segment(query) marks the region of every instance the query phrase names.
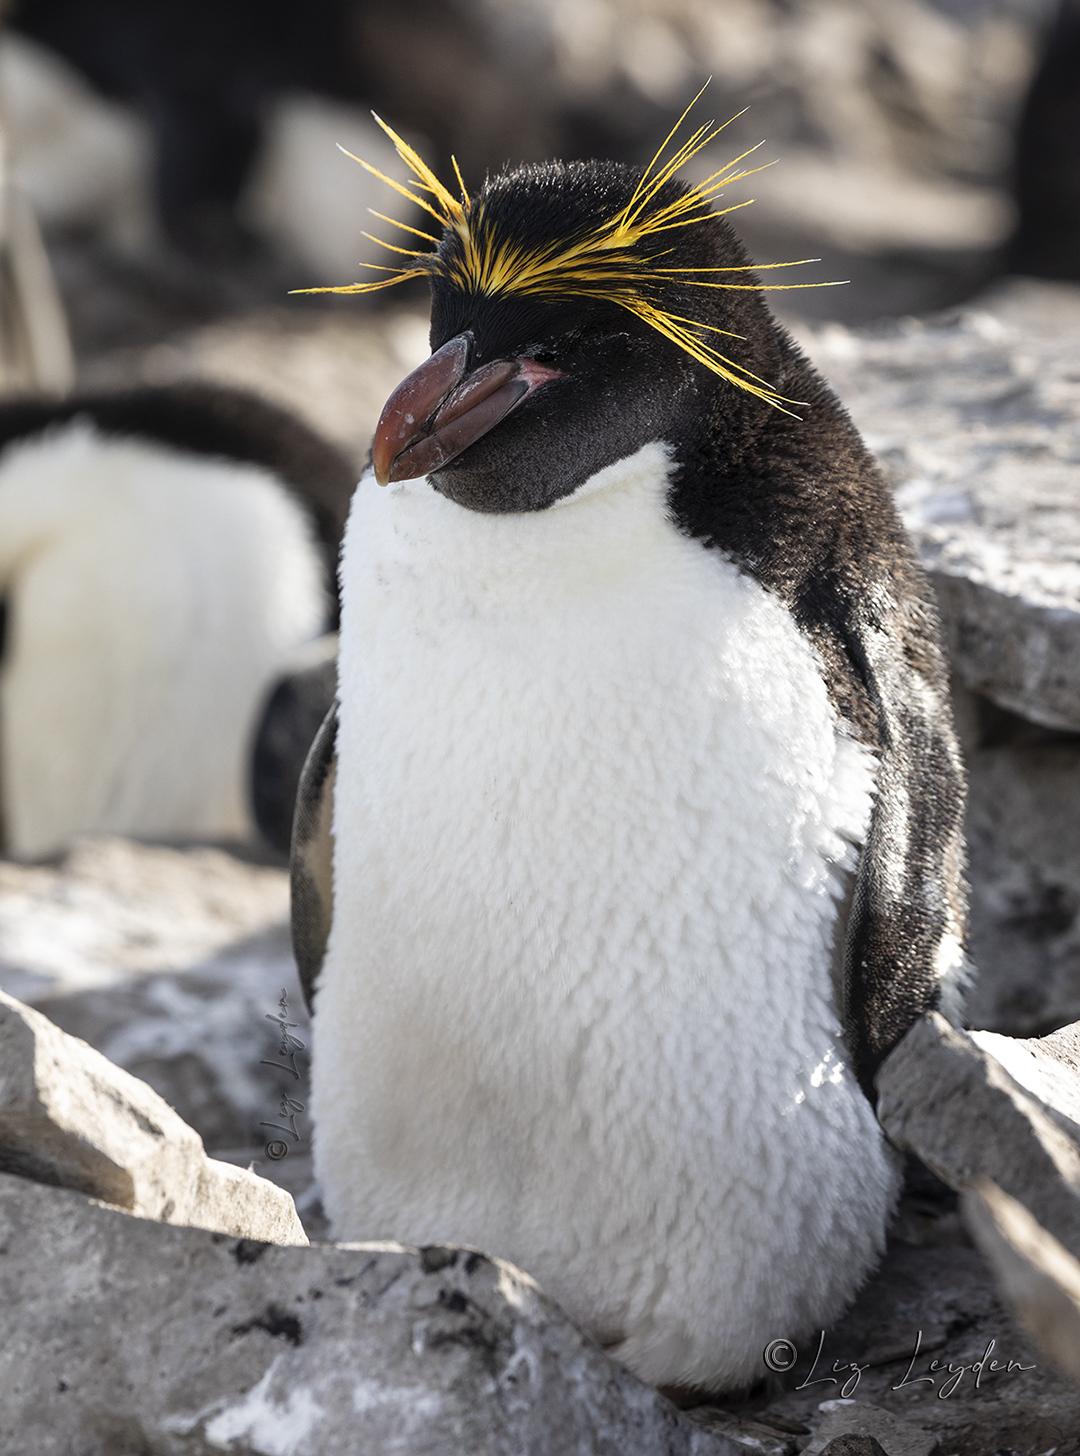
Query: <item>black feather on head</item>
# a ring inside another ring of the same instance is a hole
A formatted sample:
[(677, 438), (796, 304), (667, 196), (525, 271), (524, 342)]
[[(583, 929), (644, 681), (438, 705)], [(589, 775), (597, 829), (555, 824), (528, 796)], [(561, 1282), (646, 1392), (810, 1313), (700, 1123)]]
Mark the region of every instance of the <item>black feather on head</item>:
[[(470, 198), (455, 162), (460, 200), (443, 185), (418, 154), (378, 117), (374, 117), (418, 180), (414, 192), (359, 158), (352, 158), (433, 217), (444, 228), (441, 239), (376, 212), (377, 217), (435, 245), (433, 251), (413, 251), (373, 239), (409, 259), (403, 266), (362, 265), (391, 275), (380, 280), (301, 292), (369, 293), (421, 275), (441, 279), (467, 298), (594, 300), (625, 308), (719, 377), (781, 409), (793, 403), (758, 376), (718, 351), (707, 336), (742, 337), (671, 307), (671, 294), (684, 298), (694, 289), (766, 290), (827, 284), (762, 285), (744, 265), (675, 267), (670, 264), (681, 229), (716, 225), (718, 218), (748, 202), (714, 212), (711, 203), (723, 188), (762, 169), (735, 170), (753, 147), (696, 185), (679, 180), (675, 174), (730, 123), (701, 125), (667, 160), (662, 160), (700, 91), (646, 168), (640, 169), (592, 163), (550, 164), (501, 174)], [(514, 212), (514, 198), (527, 178), (528, 215)], [(596, 186), (600, 169), (608, 186)], [(799, 263), (763, 265), (772, 269)]]

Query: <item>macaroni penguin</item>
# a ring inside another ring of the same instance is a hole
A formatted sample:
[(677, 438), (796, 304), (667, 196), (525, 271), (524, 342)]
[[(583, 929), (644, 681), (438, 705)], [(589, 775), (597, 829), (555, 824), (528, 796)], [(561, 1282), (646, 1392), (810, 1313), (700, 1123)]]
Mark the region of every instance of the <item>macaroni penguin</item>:
[(964, 971), (963, 784), (932, 597), (874, 461), (835, 396), (768, 311), (757, 272), (713, 200), (740, 173), (736, 162), (693, 187), (675, 174), (718, 130), (704, 126), (643, 169), (596, 161), (508, 169), (471, 196), (448, 188), (399, 140), (437, 232), (388, 279), (348, 286), (357, 293), (422, 274), (431, 280), (431, 357), (390, 395), (352, 505), (343, 548), (338, 704), (316, 738), (302, 778), (293, 838), (294, 944), (313, 1010), (315, 1162), (337, 1238), (473, 1244), (522, 1265), (605, 1347), (645, 1380), (664, 1386), (732, 1389), (757, 1377), (767, 1341), (812, 1332), (837, 1316), (881, 1254), (899, 1169), (874, 1115), (874, 1069), (928, 1007), (955, 1012)]

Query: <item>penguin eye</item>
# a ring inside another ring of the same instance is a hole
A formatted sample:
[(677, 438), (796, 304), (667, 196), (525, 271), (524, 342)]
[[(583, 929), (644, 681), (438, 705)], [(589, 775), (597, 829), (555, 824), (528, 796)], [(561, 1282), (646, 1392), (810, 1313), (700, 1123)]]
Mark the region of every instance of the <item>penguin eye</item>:
[(529, 351), (529, 356), (541, 364), (554, 365), (564, 360), (578, 346), (584, 330), (576, 328), (556, 339)]
[(609, 323), (595, 321), (584, 323), (569, 330), (555, 339), (526, 350), (528, 356), (539, 363), (555, 366), (563, 364), (584, 348), (597, 344), (609, 345), (617, 340), (630, 338), (625, 330), (612, 331)]

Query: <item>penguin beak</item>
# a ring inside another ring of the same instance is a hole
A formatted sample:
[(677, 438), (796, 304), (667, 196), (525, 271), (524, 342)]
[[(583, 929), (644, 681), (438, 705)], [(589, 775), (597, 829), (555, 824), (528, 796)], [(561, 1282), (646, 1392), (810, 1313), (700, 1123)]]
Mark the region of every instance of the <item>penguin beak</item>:
[(473, 336), (466, 331), (447, 342), (399, 385), (386, 402), (376, 429), (371, 458), (378, 484), (423, 476), (440, 468), (489, 431), (539, 386), (562, 375), (559, 371), (527, 358), (492, 361), (467, 374), (466, 367)]

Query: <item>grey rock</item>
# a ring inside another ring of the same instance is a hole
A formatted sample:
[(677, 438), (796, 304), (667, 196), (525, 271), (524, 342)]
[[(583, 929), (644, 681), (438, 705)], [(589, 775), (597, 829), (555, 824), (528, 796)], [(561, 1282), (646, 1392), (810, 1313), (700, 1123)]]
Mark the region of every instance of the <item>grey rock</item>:
[(107, 1456), (136, 1451), (146, 1456), (200, 1456), (224, 1449), (278, 1456), (592, 1456), (746, 1456), (746, 1449), (695, 1424), (604, 1354), (520, 1270), (470, 1251), (439, 1247), (418, 1251), (391, 1244), (282, 1247), (136, 1219), (74, 1193), (0, 1175), (0, 1307), (4, 1312), (4, 1339), (0, 1348), (0, 1448), (9, 1456)]
[(883, 1448), (887, 1456), (932, 1456), (939, 1446), (939, 1438), (936, 1432), (927, 1432), (889, 1411), (865, 1402), (836, 1400), (824, 1402), (821, 1407), (822, 1419), (812, 1440), (804, 1449), (803, 1456), (867, 1456), (875, 1456)]
[(934, 1013), (917, 1023), (881, 1067), (878, 1076), (878, 1115), (891, 1139), (920, 1158), (962, 1195), (965, 1222), (996, 1274), (1013, 1309), (1038, 1346), (1063, 1372), (1080, 1382), (1080, 1186), (1080, 1025), (1072, 1025), (1042, 1039), (1015, 1039), (988, 1032), (960, 1033)]
[(83, 1042), (64, 1033), (41, 1014), (0, 992), (0, 1169), (47, 1184), (79, 1190), (142, 1217), (282, 1243), (307, 1243), (291, 1198), (283, 1190), (244, 1169), (208, 1159), (199, 1137), (155, 1092)]
[(890, 1456), (874, 1436), (856, 1435), (842, 1435), (831, 1440), (821, 1456)]
[(952, 664), (966, 685), (1014, 712), (1046, 726), (1068, 730), (1080, 729), (1080, 687), (1076, 675), (1080, 652), (1080, 610), (1069, 605), (1047, 606), (1026, 596), (1012, 595), (975, 575), (958, 575), (955, 571), (933, 570), (931, 574), (941, 613), (946, 649)]
[(966, 826), (971, 890), (971, 957), (979, 973), (965, 1001), (969, 1024), (1022, 1037), (1036, 1036), (1080, 1017), (1080, 738), (1040, 730), (965, 692), (953, 693), (963, 726), (969, 777), (969, 802)]
[(879, 1093), (878, 1116), (888, 1136), (898, 1146), (915, 1154), (952, 1188), (965, 1192), (980, 1177), (988, 1178), (1027, 1207), (1042, 1226), (1074, 1253), (1080, 1252), (1080, 1147), (1071, 1133), (1075, 1097), (1058, 1054), (1062, 1044), (1047, 1052), (1036, 1039), (1005, 1051), (1013, 1067), (1035, 1068), (1028, 1078), (1037, 1082), (1038, 1093), (1021, 1084), (981, 1042), (997, 1048), (1006, 1038), (957, 1031), (935, 1012), (918, 1021), (884, 1062), (876, 1078)]
[(284, 868), (249, 862), (237, 854), (206, 846), (169, 847), (105, 837), (77, 841), (58, 862), (40, 866), (0, 862), (0, 986), (150, 1085), (174, 1107), (212, 1150), (265, 1145), (268, 1133), (259, 1124), (272, 1117), (283, 1089), (307, 1102), (299, 1083), (307, 1070), (302, 1049), (297, 1058), (298, 1077), (264, 1062), (278, 1062), (279, 1028), (274, 1021), (283, 987), (287, 990), (293, 1035), (306, 1044), (309, 1036), (288, 934), (288, 874)]
[(79, 993), (121, 985), (138, 976), (176, 972), (206, 965), (222, 952), (288, 920), (288, 875), (281, 868), (247, 862), (221, 848), (199, 845), (182, 847), (138, 843), (115, 836), (77, 839), (58, 860), (38, 865), (0, 861), (0, 983), (7, 992), (26, 1002), (66, 998)]
[(946, 639), (955, 670), (967, 686), (1022, 716), (1054, 728), (1080, 730), (1080, 513), (1075, 492), (1080, 456), (1080, 397), (1075, 386), (1075, 330), (1080, 321), (1080, 287), (1015, 279), (958, 313), (924, 320), (904, 319), (857, 333), (832, 323), (802, 339), (832, 381), (890, 477), (904, 518), (938, 591)]
[[(1003, 1449), (1040, 1455), (1055, 1446), (1060, 1456), (1076, 1456), (1080, 1449), (1080, 1389), (1050, 1366), (1016, 1323), (990, 1266), (973, 1247), (913, 1247), (892, 1243), (881, 1266), (847, 1313), (825, 1333), (819, 1359), (817, 1335), (798, 1341), (799, 1361), (766, 1409), (753, 1412), (758, 1422), (782, 1418), (818, 1433), (830, 1401), (843, 1395), (892, 1413), (921, 1432), (940, 1433), (942, 1456), (985, 1456)], [(877, 1437), (891, 1453), (888, 1439)]]
[[(57, 862), (33, 865), (0, 861), (0, 986), (150, 1085), (197, 1132), (212, 1155), (253, 1171), (295, 1194), (310, 1237), (325, 1238), (327, 1227), (311, 1177), (310, 1126), (306, 1111), (310, 1036), (288, 931), (288, 872), (221, 847), (151, 845), (109, 836), (76, 841)], [(286, 1029), (279, 1024), (283, 990), (286, 996)], [(296, 1135), (280, 1111), (284, 1095)], [(294, 1038), (282, 1055), (283, 1032)]]
[[(765, 137), (781, 164), (754, 179), (754, 206), (737, 214), (759, 236), (759, 258), (800, 258), (827, 250), (831, 270), (816, 277), (852, 277), (852, 288), (823, 291), (822, 316), (837, 308), (867, 317), (935, 306), (966, 294), (997, 262), (985, 253), (1005, 238), (1012, 222), (1006, 190), (1012, 120), (1028, 81), (1049, 0), (941, 4), (904, 0), (903, 7), (744, 0), (716, 12), (691, 0), (640, 0), (630, 12), (614, 4), (596, 4), (568, 42), (557, 7), (529, 4), (512, 24), (502, 6), (451, 7), (434, 25), (416, 30), (396, 7), (368, 40), (371, 61), (385, 76), (388, 114), (404, 115), (420, 95), (439, 95), (441, 147), (458, 155), (465, 176), (479, 177), (511, 156), (520, 162), (580, 153), (590, 137), (617, 134), (626, 160), (648, 161), (657, 144), (657, 110), (679, 109), (709, 77), (708, 114), (734, 121), (700, 161), (702, 177)], [(122, 261), (94, 288), (83, 248), (77, 281), (64, 270), (81, 337), (99, 335)], [(300, 233), (343, 232), (343, 213), (322, 229), (305, 202), (325, 165), (331, 168), (324, 186), (331, 194), (360, 187), (320, 159), (302, 172)], [(248, 222), (258, 219), (258, 193), (284, 180), (268, 148), (244, 204)], [(277, 385), (283, 345), (277, 344), (251, 360), (249, 379), (255, 388)], [(316, 359), (311, 370), (327, 395), (344, 394), (341, 372)], [(776, 296), (812, 308), (821, 294), (808, 290)], [(379, 58), (409, 55), (403, 74)], [(469, 56), (467, 65), (447, 67), (450, 52)], [(753, 95), (752, 115), (740, 123), (737, 114)], [(141, 317), (138, 337), (155, 336)], [(365, 243), (356, 237), (350, 270)], [(350, 144), (339, 120), (333, 134)]]
[[(275, 924), (186, 967), (133, 975), (105, 986), (35, 999), (34, 1004), (65, 1030), (82, 1037), (119, 1065), (155, 1088), (200, 1134), (209, 1150), (262, 1144), (275, 1133), (259, 1126), (272, 1118), (282, 1090), (306, 1104), (307, 1049), (310, 1045), (309, 1028), (285, 924)], [(280, 1053), (280, 1030), (274, 1019), (285, 990), (290, 1035), (298, 1039), (294, 1077)], [(306, 1142), (310, 1129), (302, 1116), (297, 1124)]]
[(977, 1046), (996, 1060), (1020, 1086), (1035, 1096), (1050, 1115), (1076, 1143), (1080, 1146), (1080, 1022), (1062, 1028), (1043, 1037), (1026, 1039), (977, 1030), (969, 1034)]
[(1080, 1262), (1051, 1236), (1018, 1200), (1008, 1197), (990, 1179), (980, 1179), (963, 1198), (964, 1215), (979, 1247), (990, 1262), (1015, 1312), (1039, 1347), (1066, 1374), (1080, 1384)]
[(798, 1447), (792, 1435), (760, 1421), (706, 1405), (692, 1408), (687, 1412), (688, 1418), (704, 1426), (713, 1434), (721, 1434), (729, 1438), (745, 1451), (757, 1453), (757, 1456), (797, 1456)]
[[(290, 1150), (285, 1157), (269, 1158), (265, 1146), (215, 1150), (215, 1159), (251, 1170), (259, 1176), (272, 1182), (290, 1194), (309, 1240), (313, 1242), (332, 1242), (332, 1229), (322, 1204), (321, 1187), (314, 1178), (313, 1157), (308, 1144), (300, 1144), (300, 1151)], [(280, 1154), (280, 1146), (272, 1151)]]

